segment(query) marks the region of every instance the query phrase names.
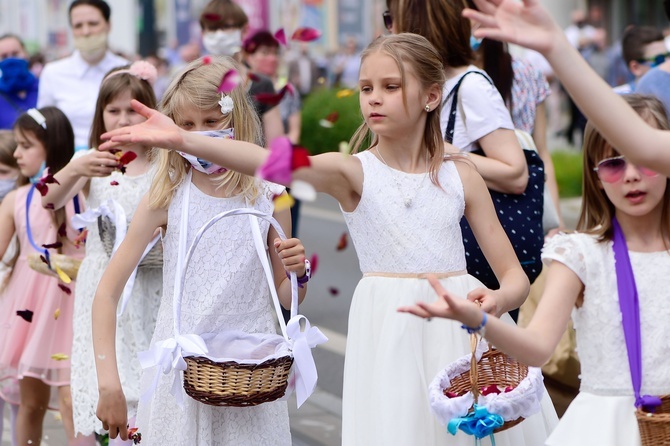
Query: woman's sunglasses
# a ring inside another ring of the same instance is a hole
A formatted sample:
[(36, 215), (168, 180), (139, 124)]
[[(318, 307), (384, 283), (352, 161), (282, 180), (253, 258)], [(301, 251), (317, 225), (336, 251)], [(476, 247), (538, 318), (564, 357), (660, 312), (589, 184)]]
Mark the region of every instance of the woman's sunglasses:
[[(628, 162), (624, 156), (619, 156), (615, 157), (607, 158), (599, 162), (593, 169), (597, 174), (600, 180), (609, 183), (614, 183), (622, 179), (626, 170)], [(647, 177), (654, 177), (660, 174), (650, 169), (636, 165), (637, 169)]]
[(382, 13), (384, 24), (387, 30), (390, 31), (392, 30), (393, 22), (393, 20), (390, 11), (387, 10)]

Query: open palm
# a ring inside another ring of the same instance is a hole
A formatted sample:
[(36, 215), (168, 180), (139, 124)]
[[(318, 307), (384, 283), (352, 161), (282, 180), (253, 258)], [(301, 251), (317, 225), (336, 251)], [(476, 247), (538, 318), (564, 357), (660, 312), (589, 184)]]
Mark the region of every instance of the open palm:
[(478, 37), (484, 37), (513, 43), (545, 53), (551, 49), (555, 41), (557, 31), (562, 34), (561, 30), (541, 4), (539, 0), (525, 0), (521, 3), (515, 0), (474, 0), (479, 11), (468, 9), (464, 10), (464, 17), (471, 19), (482, 25), (474, 34)]

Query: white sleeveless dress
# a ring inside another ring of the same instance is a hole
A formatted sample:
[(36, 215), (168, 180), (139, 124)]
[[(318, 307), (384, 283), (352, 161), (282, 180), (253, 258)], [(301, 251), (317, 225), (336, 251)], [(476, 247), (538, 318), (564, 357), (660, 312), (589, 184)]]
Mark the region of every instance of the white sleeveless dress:
[[(356, 155), (362, 163), (364, 178), (361, 199), (355, 211), (344, 214), (364, 274), (355, 291), (350, 312), (344, 375), (343, 414), (343, 445), (456, 445), (471, 446), (475, 439), (459, 431), (454, 437), (434, 418), (429, 405), (428, 386), (438, 372), (453, 361), (470, 352), (469, 337), (457, 322), (436, 318), (429, 321), (407, 314), (398, 313), (396, 308), (420, 301), (432, 302), (437, 297), (427, 280), (398, 276), (422, 273), (455, 273), (452, 277), (440, 279), (444, 287), (463, 297), (471, 290), (482, 285), (477, 279), (464, 273), (466, 265), (459, 223), (464, 211), (464, 191), (454, 162), (444, 162), (439, 174), (440, 188), (433, 184), (427, 174), (407, 174), (388, 167), (368, 151)], [(545, 392), (541, 413), (504, 432), (495, 435), (497, 446), (537, 446), (542, 444), (558, 420), (550, 399)]]
[[(78, 273), (75, 292), (73, 329), (75, 333), (72, 350), (71, 390), (75, 431), (88, 435), (103, 428), (96, 416), (98, 397), (98, 387), (92, 340), (92, 304), (98, 284), (110, 260), (102, 244), (97, 224), (93, 224), (87, 229), (86, 254)], [(143, 268), (138, 271), (129, 302), (123, 316), (117, 319), (116, 340), (117, 361), (121, 383), (128, 405), (129, 417), (134, 418), (140, 394), (141, 368), (136, 354), (148, 348), (153, 332), (162, 289), (162, 268)], [(97, 208), (109, 198), (116, 200), (123, 207), (129, 222), (141, 199), (149, 189), (152, 180), (153, 170), (141, 175), (131, 176), (115, 172), (105, 178), (91, 178), (89, 193), (85, 203), (87, 209)], [(111, 181), (116, 181), (119, 185), (111, 186)], [(84, 155), (89, 152), (81, 152), (76, 157)]]
[[(201, 334), (235, 329), (253, 333), (277, 333), (277, 322), (266, 279), (253, 240), (247, 215), (224, 218), (204, 234), (188, 266), (182, 302), (181, 333)], [(142, 446), (208, 446), (219, 445), (278, 446), (291, 444), (287, 401), (277, 401), (244, 408), (211, 406), (198, 402), (184, 394), (183, 411), (178, 405), (174, 396), (170, 392), (174, 376), (161, 374), (158, 386), (148, 402), (140, 401), (136, 425), (142, 433)], [(209, 219), (226, 210), (247, 207), (243, 197), (217, 198), (205, 194), (190, 182), (184, 182), (175, 193), (169, 208), (167, 231), (163, 241), (164, 251), (164, 289), (152, 344), (173, 337), (173, 290), (176, 267), (180, 221), (185, 187), (190, 187), (187, 247), (191, 244), (196, 233)], [(281, 186), (259, 182), (260, 194), (253, 207), (271, 215), (274, 208), (272, 197), (285, 189)], [(156, 367), (145, 370), (142, 379), (143, 390), (149, 388), (157, 372)], [(269, 223), (259, 220), (262, 236), (267, 239)]]
[[(634, 406), (634, 396), (618, 298), (612, 242), (599, 243), (594, 236), (586, 234), (564, 234), (555, 236), (545, 246), (542, 257), (545, 262), (558, 261), (570, 268), (585, 284), (583, 305), (573, 310), (572, 317), (576, 331), (577, 348), (581, 363), (580, 392), (567, 409), (558, 426), (547, 441), (547, 445), (589, 446), (594, 445), (623, 446), (637, 446), (641, 444)], [(643, 253), (628, 251), (639, 297), (642, 358), (641, 395), (670, 395), (670, 325), (670, 307), (667, 301), (667, 292), (670, 288), (670, 255), (667, 251)]]

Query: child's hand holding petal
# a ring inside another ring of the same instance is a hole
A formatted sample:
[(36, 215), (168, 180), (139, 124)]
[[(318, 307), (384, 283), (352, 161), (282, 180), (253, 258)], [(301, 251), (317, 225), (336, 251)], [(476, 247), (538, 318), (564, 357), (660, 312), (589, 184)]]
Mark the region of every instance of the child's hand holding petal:
[(118, 160), (115, 155), (107, 151), (102, 151), (96, 150), (84, 156), (80, 157), (73, 161), (75, 167), (78, 175), (86, 177), (103, 177), (108, 176), (118, 167)]
[(300, 277), (304, 276), (306, 271), (305, 260), (305, 249), (300, 240), (296, 238), (287, 239), (282, 241), (278, 237), (274, 242), (275, 249), (281, 260), (287, 272), (296, 272), (297, 276)]
[(479, 305), (481, 310), (485, 312), (499, 317), (500, 307), (495, 291), (489, 289), (484, 287), (477, 288), (469, 292), (466, 299)]
[(99, 393), (99, 398), (96, 415), (101, 421), (104, 429), (108, 431), (110, 438), (115, 439), (118, 435), (123, 441), (128, 440), (127, 419), (127, 405), (125, 397), (121, 389), (119, 388), (115, 390), (107, 390), (101, 389)]

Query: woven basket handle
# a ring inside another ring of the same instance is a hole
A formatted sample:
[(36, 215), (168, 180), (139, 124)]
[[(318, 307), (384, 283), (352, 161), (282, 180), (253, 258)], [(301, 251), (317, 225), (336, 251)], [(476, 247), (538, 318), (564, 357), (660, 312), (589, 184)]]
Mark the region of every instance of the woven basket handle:
[[(236, 215), (249, 215), (256, 248), (268, 281), (275, 309), (283, 336), (288, 340), (285, 324), (267, 256), (258, 223), (258, 219), (266, 220), (273, 226), (282, 240), (287, 239), (280, 225), (272, 216), (257, 210), (248, 208), (234, 209), (217, 214), (205, 223), (196, 234), (186, 254), (181, 251), (185, 243), (181, 242), (182, 237), (186, 238), (187, 230), (188, 199), (190, 184), (187, 184), (182, 211), (180, 238), (180, 244), (177, 262), (177, 268), (179, 275), (175, 277), (175, 284), (173, 302), (175, 336), (180, 336), (180, 325), (181, 301), (186, 275), (187, 267), (199, 242), (206, 231), (223, 218)], [(297, 314), (298, 285), (296, 272), (290, 272), (291, 286), (291, 318)], [(190, 174), (188, 180), (190, 181)]]
[(477, 360), (476, 356), (476, 352), (479, 341), (476, 333), (470, 334), (471, 352), (470, 377), (471, 389), (474, 398), (474, 402), (477, 404), (479, 395), (478, 376)]

